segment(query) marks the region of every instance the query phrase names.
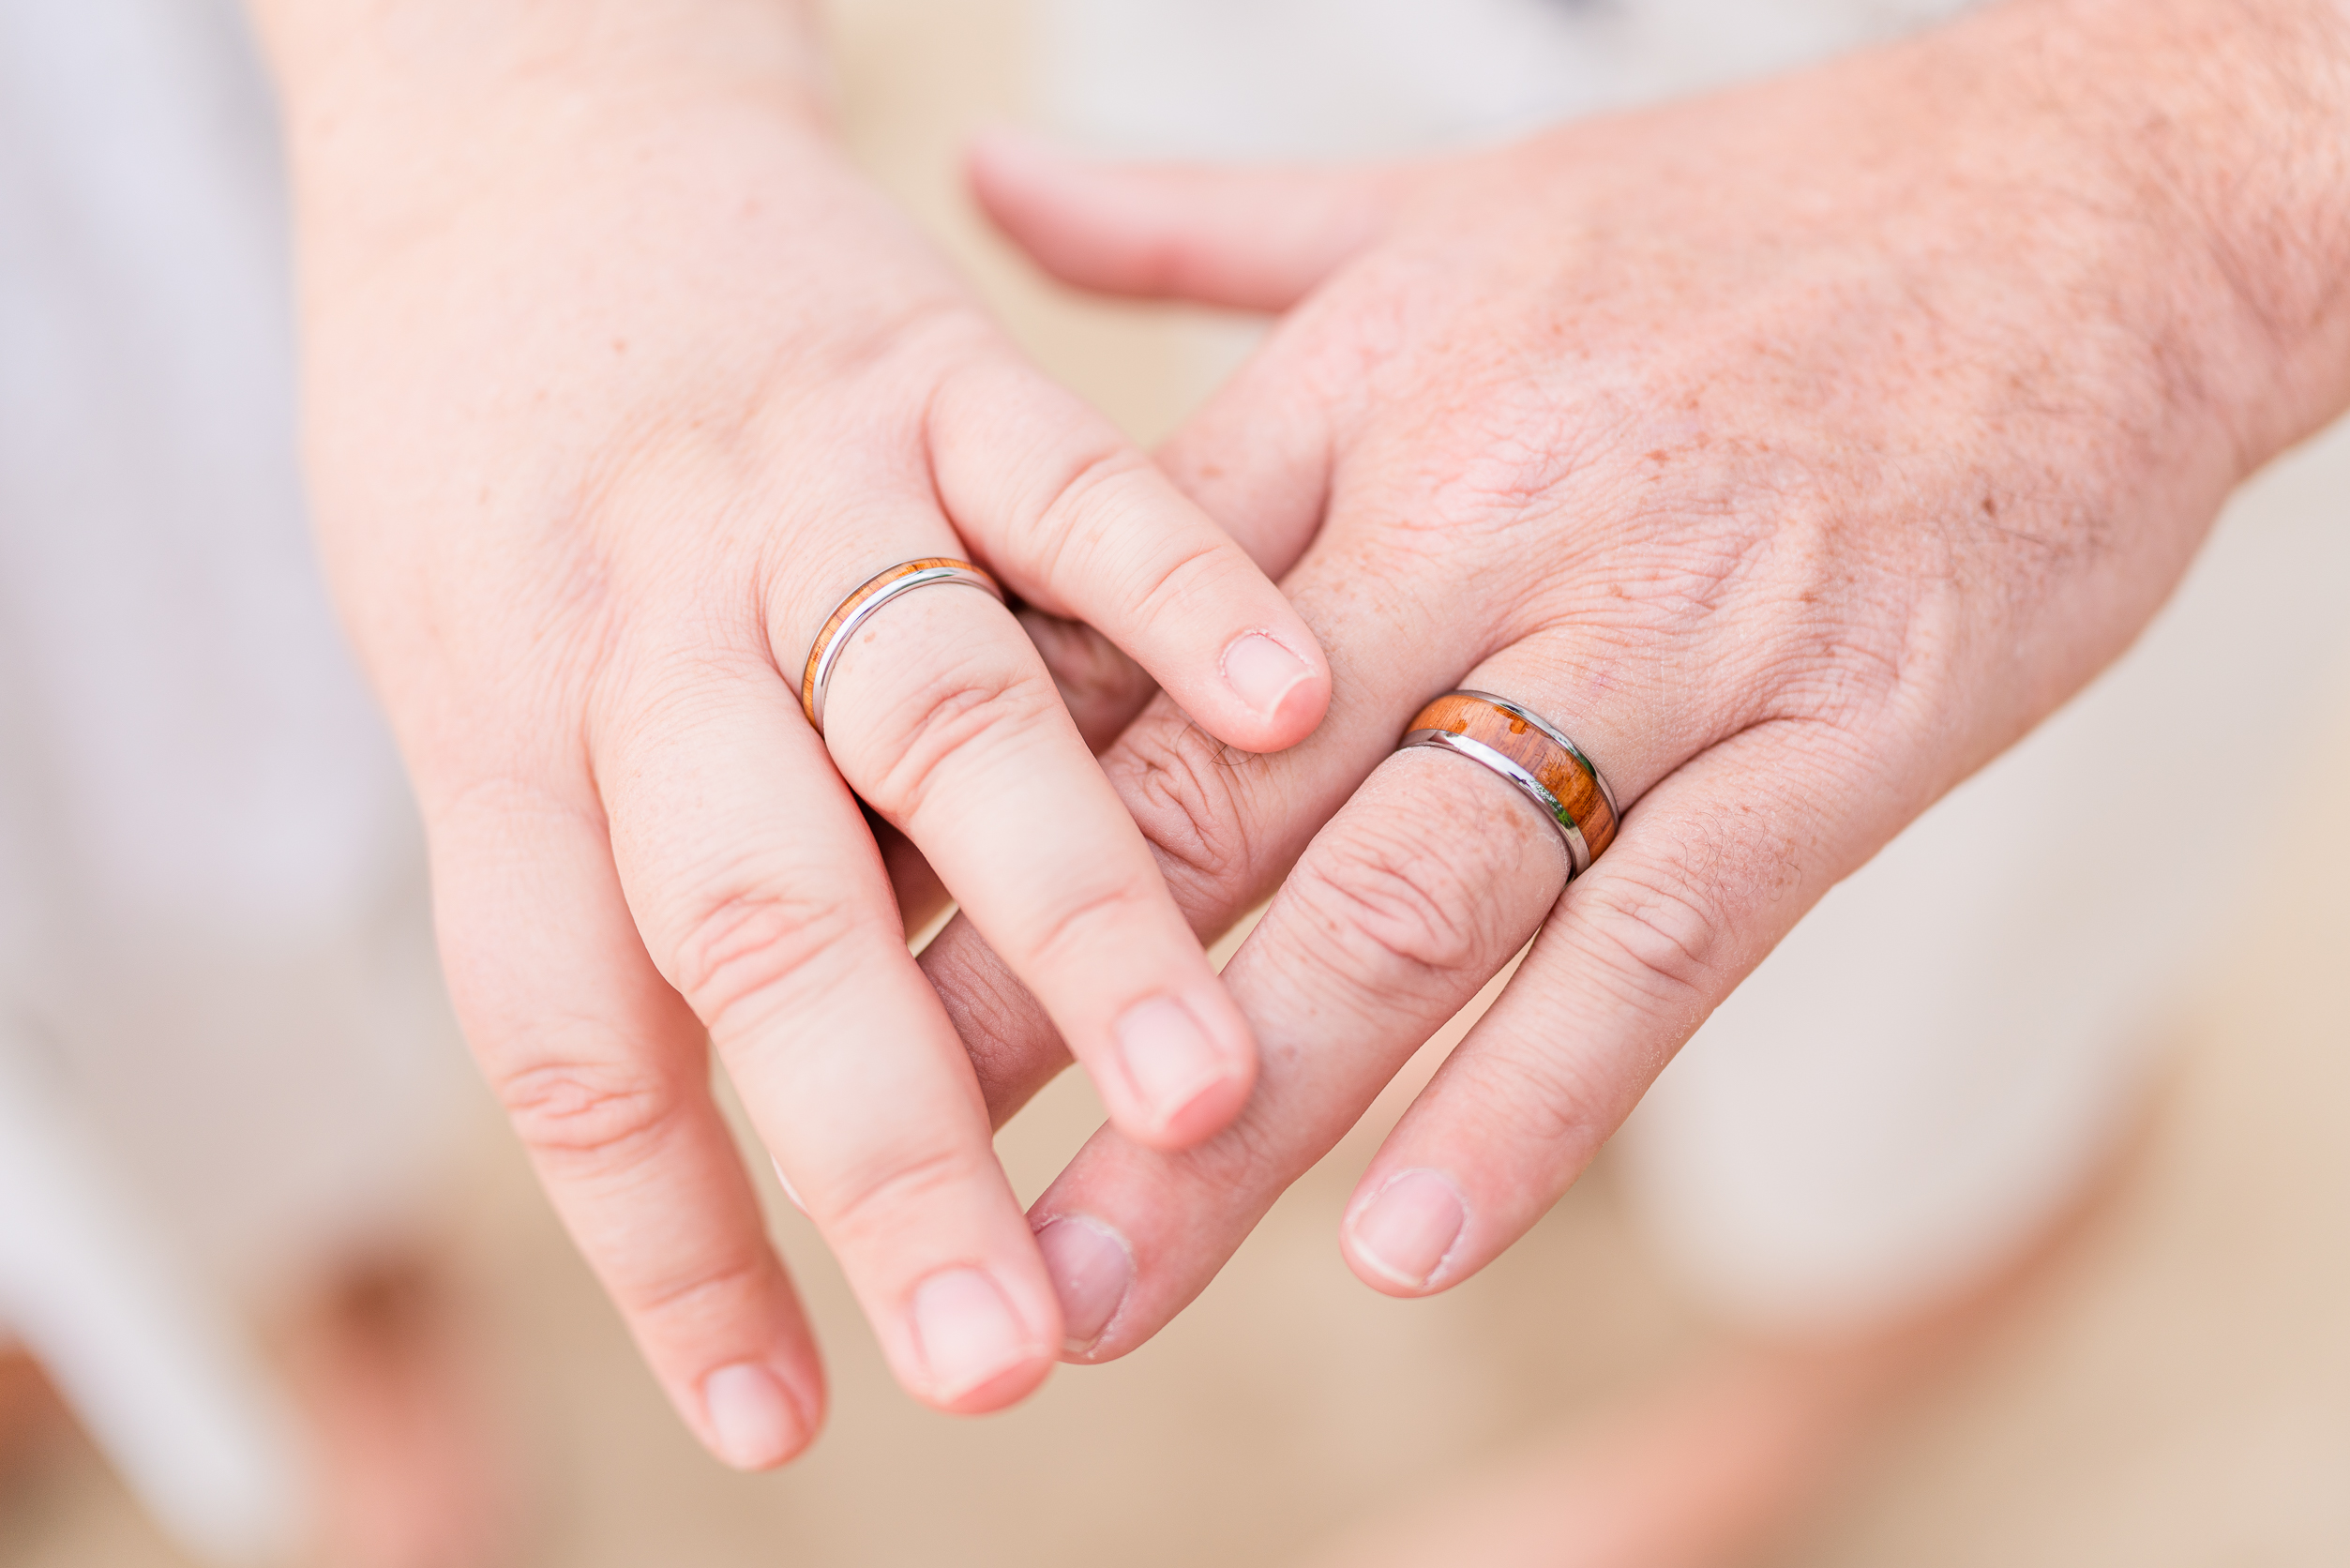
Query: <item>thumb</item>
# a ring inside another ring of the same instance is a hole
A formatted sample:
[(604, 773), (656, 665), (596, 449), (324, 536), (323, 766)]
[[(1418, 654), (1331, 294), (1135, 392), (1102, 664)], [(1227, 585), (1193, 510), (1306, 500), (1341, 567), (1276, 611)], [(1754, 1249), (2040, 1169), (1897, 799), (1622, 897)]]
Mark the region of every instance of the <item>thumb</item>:
[(998, 132), (976, 140), (968, 158), (968, 174), (978, 200), (992, 220), (1048, 273), (1081, 289), (1122, 295), (1180, 299), (1245, 309), (1284, 310), (1378, 234), (1396, 193), (1400, 176), (1391, 170), (1220, 169), (1204, 166), (1119, 166), (1081, 160), (1032, 137)]

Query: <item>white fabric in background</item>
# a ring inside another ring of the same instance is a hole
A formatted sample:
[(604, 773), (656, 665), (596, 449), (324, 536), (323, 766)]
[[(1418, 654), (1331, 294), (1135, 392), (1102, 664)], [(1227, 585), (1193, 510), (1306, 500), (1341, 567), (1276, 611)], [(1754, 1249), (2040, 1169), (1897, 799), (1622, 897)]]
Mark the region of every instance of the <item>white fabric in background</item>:
[(1102, 154), (1238, 158), (1361, 158), (1411, 154), (1494, 140), (1571, 115), (1627, 108), (1786, 68), (1869, 41), (1893, 37), (1961, 8), (1961, 0), (1035, 0), (1047, 114), (1064, 129)]
[[(1728, 1310), (1755, 1323), (1809, 1329), (1883, 1317), (1963, 1284), (2028, 1243), (2101, 1158), (2139, 1091), (2166, 1018), (2217, 938), (2303, 729), (2337, 701), (2349, 629), (2336, 604), (2350, 572), (2350, 431), (2342, 431), (2264, 477), (2240, 497), (2178, 599), (2135, 652), (2051, 722), (1947, 800), (1830, 897), (1699, 1034), (1651, 1093), (1621, 1139), (1635, 1208), (1680, 1271)], [(1565, 116), (1626, 107), (1784, 68), (1907, 30), (1960, 8), (1943, 0), (1041, 0), (1049, 119), (1060, 133), (1101, 154), (1205, 158), (1370, 158), (1491, 141)], [(2216, 842), (2180, 819), (2182, 790), (2223, 780), (2226, 815)]]
[(222, 1277), (248, 1277), (400, 1201), (462, 1078), (429, 947), (417, 830), (395, 755), (337, 629), (312, 558), (296, 468), (285, 222), (271, 101), (229, 0), (0, 0), (0, 1017), (20, 1047), (43, 1052), (173, 1234)]

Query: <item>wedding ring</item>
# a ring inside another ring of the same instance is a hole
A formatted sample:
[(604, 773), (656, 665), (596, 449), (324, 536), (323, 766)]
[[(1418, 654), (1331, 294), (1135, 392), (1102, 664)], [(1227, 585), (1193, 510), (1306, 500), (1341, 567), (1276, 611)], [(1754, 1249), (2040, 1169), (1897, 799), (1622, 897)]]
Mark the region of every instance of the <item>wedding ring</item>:
[(906, 593), (929, 585), (957, 585), (983, 590), (1002, 603), (1003, 591), (987, 572), (969, 562), (954, 558), (922, 558), (896, 565), (870, 578), (841, 602), (820, 630), (812, 645), (804, 672), (801, 693), (804, 713), (821, 735), (829, 683), (840, 655), (859, 626), (888, 603)]
[(1430, 702), (1415, 716), (1397, 748), (1431, 746), (1467, 758), (1500, 776), (1546, 814), (1561, 835), (1571, 861), (1570, 877), (1583, 873), (1616, 837), (1619, 815), (1610, 789), (1591, 761), (1561, 731), (1524, 706), (1490, 693), (1458, 689)]

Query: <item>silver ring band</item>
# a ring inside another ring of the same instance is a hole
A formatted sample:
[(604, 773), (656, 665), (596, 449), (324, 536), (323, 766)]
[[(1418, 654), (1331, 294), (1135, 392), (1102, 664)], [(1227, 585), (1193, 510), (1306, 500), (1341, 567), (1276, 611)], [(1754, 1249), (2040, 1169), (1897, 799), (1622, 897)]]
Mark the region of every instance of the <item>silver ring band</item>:
[(1615, 838), (1621, 817), (1611, 789), (1582, 749), (1544, 717), (1514, 701), (1483, 690), (1458, 689), (1431, 701), (1416, 715), (1397, 746), (1441, 748), (1477, 763), (1511, 785), (1548, 818), (1559, 833), (1570, 862), (1570, 879), (1584, 873)]
[(1003, 591), (988, 574), (971, 563), (946, 558), (926, 558), (895, 565), (870, 579), (841, 603), (818, 635), (805, 671), (802, 690), (804, 711), (816, 731), (821, 735), (829, 684), (840, 656), (857, 629), (886, 604), (912, 590), (934, 585), (953, 585), (978, 589), (1004, 603)]
[(1549, 817), (1561, 837), (1569, 855), (1574, 876), (1588, 870), (1593, 857), (1580, 827), (1564, 805), (1528, 769), (1476, 739), (1443, 730), (1424, 729), (1408, 731), (1397, 748), (1432, 747), (1452, 751), (1488, 768), (1518, 790)]

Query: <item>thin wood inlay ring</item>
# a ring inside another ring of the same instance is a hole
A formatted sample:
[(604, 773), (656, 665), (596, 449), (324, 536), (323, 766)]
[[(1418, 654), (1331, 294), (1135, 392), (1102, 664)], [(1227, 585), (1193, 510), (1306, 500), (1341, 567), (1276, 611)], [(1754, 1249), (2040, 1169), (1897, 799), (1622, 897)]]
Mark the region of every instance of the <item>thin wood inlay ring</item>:
[(1427, 703), (1412, 720), (1398, 747), (1430, 746), (1462, 755), (1503, 777), (1549, 817), (1564, 840), (1571, 862), (1570, 877), (1583, 873), (1615, 838), (1620, 818), (1611, 792), (1593, 763), (1561, 731), (1520, 704), (1489, 693), (1464, 689), (1449, 693)]
[(854, 590), (829, 617), (814, 639), (804, 672), (801, 694), (804, 712), (820, 735), (822, 731), (826, 692), (836, 662), (856, 628), (889, 601), (913, 589), (937, 584), (980, 588), (1002, 603), (1004, 593), (989, 574), (969, 561), (933, 556), (904, 562), (880, 572)]

